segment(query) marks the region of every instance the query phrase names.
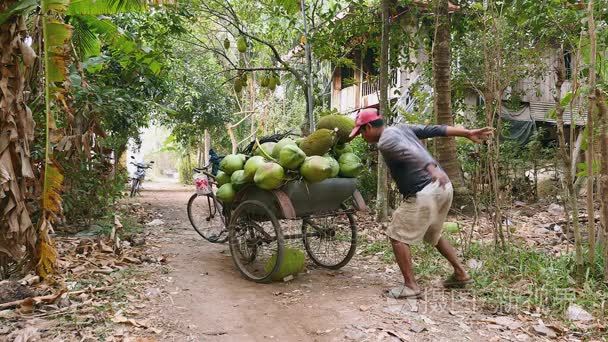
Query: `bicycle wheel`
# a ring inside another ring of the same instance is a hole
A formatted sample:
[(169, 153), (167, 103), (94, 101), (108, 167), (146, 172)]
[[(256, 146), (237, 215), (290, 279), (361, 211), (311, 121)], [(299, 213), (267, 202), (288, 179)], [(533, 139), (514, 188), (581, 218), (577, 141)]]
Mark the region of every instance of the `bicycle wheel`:
[(138, 190), (139, 183), (139, 179), (135, 178), (133, 179), (132, 180), (131, 190), (130, 193), (130, 197), (134, 197)]
[(215, 243), (222, 243), (227, 241), (228, 237), (228, 233), (226, 228), (225, 219), (223, 215), (223, 207), (213, 195), (199, 195), (195, 193), (190, 198), (187, 205), (187, 212), (189, 220), (196, 232), (207, 241)]
[(341, 211), (333, 215), (304, 217), (302, 227), (303, 243), (307, 253), (314, 263), (319, 266), (331, 269), (339, 269), (348, 263), (354, 254), (356, 249), (356, 240), (357, 238), (355, 221), (352, 214)]
[(274, 273), (278, 271), (283, 261), (284, 242), (281, 227), (275, 215), (261, 201), (249, 200), (240, 204), (232, 214), (229, 229), (229, 242), (232, 259), (239, 270), (244, 277), (255, 282), (264, 283), (270, 282)]

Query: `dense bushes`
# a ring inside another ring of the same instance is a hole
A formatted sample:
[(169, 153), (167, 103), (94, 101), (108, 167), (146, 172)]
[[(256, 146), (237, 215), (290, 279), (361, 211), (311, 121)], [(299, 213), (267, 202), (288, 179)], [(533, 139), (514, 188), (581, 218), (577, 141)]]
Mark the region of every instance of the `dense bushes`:
[(366, 141), (359, 137), (350, 142), (353, 151), (362, 161), (365, 166), (363, 171), (358, 178), (359, 185), (358, 188), (366, 202), (374, 201), (376, 197), (377, 183), (377, 149), (370, 147)]
[(88, 161), (71, 160), (62, 164), (64, 170), (65, 178), (63, 198), (63, 203), (64, 215), (67, 223), (71, 224), (80, 223), (87, 226), (94, 220), (102, 217), (108, 213), (114, 203), (123, 196), (123, 191), (128, 178), (126, 170), (119, 168), (114, 175), (112, 171), (113, 165), (106, 159), (97, 155)]

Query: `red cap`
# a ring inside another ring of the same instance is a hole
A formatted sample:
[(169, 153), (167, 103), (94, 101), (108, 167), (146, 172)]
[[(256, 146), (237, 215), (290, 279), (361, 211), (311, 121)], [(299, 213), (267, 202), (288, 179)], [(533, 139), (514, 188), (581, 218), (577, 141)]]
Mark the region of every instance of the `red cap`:
[(357, 116), (355, 123), (356, 125), (350, 134), (351, 139), (358, 135), (360, 132), (361, 127), (371, 122), (383, 118), (378, 114), (378, 110), (375, 108), (366, 108), (361, 110)]

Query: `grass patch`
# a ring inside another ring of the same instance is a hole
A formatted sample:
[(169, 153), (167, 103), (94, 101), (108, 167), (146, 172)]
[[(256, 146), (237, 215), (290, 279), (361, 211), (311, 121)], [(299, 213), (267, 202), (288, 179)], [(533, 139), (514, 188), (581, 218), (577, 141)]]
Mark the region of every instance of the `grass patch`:
[[(574, 278), (575, 262), (573, 254), (555, 256), (523, 246), (512, 245), (506, 250), (496, 249), (493, 244), (473, 243), (467, 254), (468, 259), (475, 259), (483, 264), (476, 270), (468, 270), (475, 281), (470, 287), (470, 291), (481, 303), (499, 312), (514, 313), (525, 311), (542, 313), (549, 316), (564, 318), (564, 313), (570, 304), (575, 303), (586, 309), (596, 317), (606, 317), (608, 305), (608, 288), (603, 282), (602, 273), (603, 263), (600, 252), (596, 253), (599, 261), (585, 273), (583, 282), (577, 283)], [(418, 280), (422, 285), (438, 278), (444, 278), (451, 273), (451, 267), (435, 248), (427, 245), (413, 245), (412, 251), (415, 273)], [(389, 241), (362, 242), (362, 255), (376, 255), (386, 263), (394, 263), (394, 257)], [(458, 248), (459, 244), (450, 237), (447, 238)]]
[(363, 241), (358, 248), (362, 248), (362, 255), (367, 256), (371, 256), (375, 255), (379, 257), (383, 262), (387, 263), (391, 263), (395, 262), (394, 255), (392, 249), (389, 242), (385, 240), (380, 241), (376, 241), (372, 242), (367, 241)]
[[(143, 232), (144, 228), (137, 220), (133, 215), (127, 214), (121, 215), (119, 212), (119, 219), (123, 227), (121, 231), (119, 231), (119, 237), (124, 240), (125, 237)], [(110, 215), (103, 218), (95, 222), (93, 232), (95, 235), (102, 236), (102, 235), (109, 236), (114, 226), (114, 216)]]
[(549, 255), (543, 252), (524, 247), (513, 245), (507, 250), (498, 250), (493, 246), (476, 243), (472, 245), (470, 253), (471, 257), (483, 262), (483, 266), (478, 270), (470, 272), (475, 279), (474, 292), (479, 298), (483, 298), (487, 303), (505, 312), (518, 311), (540, 312), (551, 316), (562, 316), (569, 305), (575, 303), (581, 306), (590, 312), (596, 317), (604, 317), (608, 298), (607, 286), (603, 283), (601, 272), (603, 261), (599, 257), (596, 264), (585, 274), (583, 282), (577, 283), (573, 276), (575, 269), (575, 262), (573, 254), (558, 256)]

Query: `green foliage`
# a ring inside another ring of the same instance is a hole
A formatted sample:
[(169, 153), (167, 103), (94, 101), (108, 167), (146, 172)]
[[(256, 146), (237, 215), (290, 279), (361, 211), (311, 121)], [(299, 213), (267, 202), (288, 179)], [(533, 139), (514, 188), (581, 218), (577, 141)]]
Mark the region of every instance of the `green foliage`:
[(140, 12), (148, 9), (148, 4), (146, 1), (138, 0), (79, 0), (71, 2), (67, 12), (68, 15), (104, 15), (134, 12)]
[(367, 256), (378, 255), (382, 261), (386, 263), (394, 263), (395, 261), (394, 255), (391, 247), (388, 241), (383, 240), (381, 241), (368, 242), (361, 240), (360, 244), (363, 244), (362, 249), (363, 250), (362, 254)]
[(164, 79), (165, 85), (170, 91), (162, 101), (168, 110), (162, 111), (159, 116), (160, 122), (171, 128), (177, 142), (184, 145), (193, 146), (199, 142), (204, 128), (209, 129), (212, 133), (217, 131), (216, 137), (223, 131), (225, 136), (225, 124), (229, 119), (229, 114), (235, 110), (235, 103), (226, 89), (218, 78), (219, 67), (207, 53), (194, 60), (188, 60), (188, 51), (179, 47), (175, 54), (185, 59), (183, 63), (173, 63), (169, 66), (172, 77)]
[(91, 220), (98, 219), (108, 214), (113, 204), (122, 197), (128, 177), (124, 170), (119, 170), (114, 177), (111, 173), (112, 165), (96, 156), (89, 161), (74, 161), (67, 163), (63, 163), (65, 178), (64, 183), (63, 204), (64, 214), (67, 221), (72, 223), (83, 222), (88, 224)]
[(143, 228), (142, 224), (138, 222), (136, 217), (133, 216), (127, 211), (119, 209), (112, 210), (105, 215), (93, 221), (93, 223), (89, 226), (92, 228), (95, 235), (104, 236), (109, 236), (115, 226), (115, 215), (117, 215), (121, 218), (119, 220), (123, 227), (117, 231), (121, 240), (130, 240), (131, 237), (135, 235), (143, 232)]
[[(602, 304), (608, 297), (603, 289), (602, 273), (603, 261), (600, 257), (585, 278), (585, 286), (578, 287), (572, 275), (575, 268), (574, 254), (555, 256), (528, 247), (515, 245), (506, 250), (498, 250), (494, 245), (478, 242), (474, 242), (467, 254), (467, 258), (484, 261), (478, 270), (469, 270), (474, 282), (470, 287), (472, 294), (500, 312), (507, 312), (517, 309), (532, 312), (539, 310), (544, 314), (555, 317), (563, 317), (564, 312), (571, 303), (576, 303), (595, 314), (600, 316), (603, 309)], [(446, 278), (452, 271), (447, 261), (441, 257), (435, 248), (425, 244), (412, 246), (412, 252), (416, 277), (422, 284), (435, 281), (440, 277)], [(389, 242), (385, 240), (372, 242), (361, 241), (363, 255), (375, 255), (388, 264), (394, 263), (394, 255)], [(448, 237), (454, 245), (458, 246), (458, 242)]]
[[(488, 303), (506, 311), (515, 305), (528, 311), (541, 310), (551, 315), (562, 316), (565, 310), (572, 302), (577, 303), (591, 312), (598, 313), (601, 309), (599, 304), (606, 300), (604, 292), (600, 290), (603, 286), (601, 278), (603, 262), (600, 257), (586, 277), (585, 286), (578, 288), (573, 276), (575, 269), (575, 261), (573, 253), (560, 256), (548, 255), (541, 251), (525, 247), (513, 246), (505, 251), (498, 251), (493, 247), (474, 242), (471, 251), (471, 256), (476, 259), (484, 261), (483, 267), (471, 273), (475, 281), (474, 292)], [(513, 284), (521, 285), (514, 288)]]
[[(589, 176), (589, 172), (587, 163), (577, 163), (577, 167), (578, 171), (576, 175), (578, 177), (587, 177)], [(594, 160), (592, 166), (592, 174), (596, 175), (599, 174), (600, 168), (601, 168), (600, 161), (598, 160)]]
[(352, 149), (354, 154), (360, 158), (364, 167), (357, 179), (358, 185), (358, 189), (369, 206), (369, 202), (374, 200), (376, 196), (377, 184), (376, 159), (377, 152), (371, 149), (369, 145), (362, 138), (358, 137), (349, 143)]
[(29, 11), (35, 8), (38, 4), (39, 0), (24, 0), (22, 1), (16, 1), (11, 4), (4, 12), (0, 13), (0, 26), (8, 19), (12, 16)]
[(194, 175), (193, 172), (193, 168), (196, 166), (192, 162), (191, 157), (187, 150), (183, 150), (180, 156), (178, 166), (179, 179), (182, 184), (192, 184)]

